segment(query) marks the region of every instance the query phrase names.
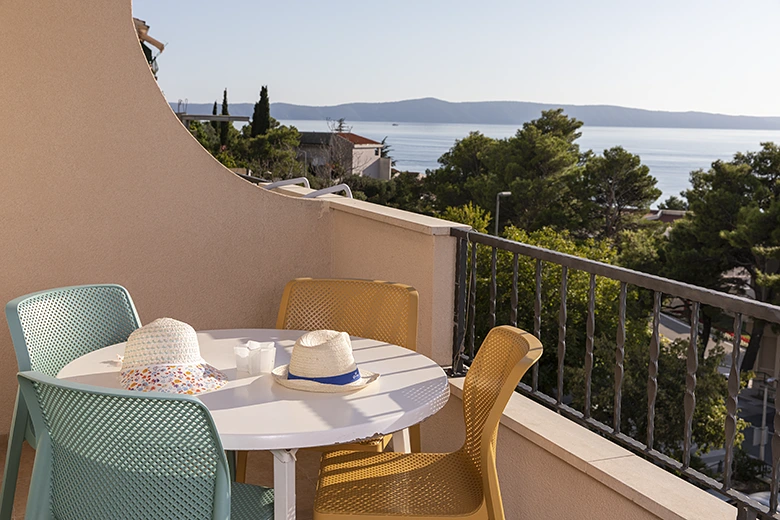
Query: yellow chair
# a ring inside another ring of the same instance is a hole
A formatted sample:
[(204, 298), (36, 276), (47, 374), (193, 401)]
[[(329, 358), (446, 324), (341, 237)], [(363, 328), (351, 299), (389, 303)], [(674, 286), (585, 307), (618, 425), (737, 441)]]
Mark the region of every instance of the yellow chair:
[[(293, 330), (314, 330), (327, 329), (347, 332), (351, 335), (387, 342), (415, 351), (417, 346), (418, 306), (418, 293), (414, 288), (403, 284), (380, 281), (352, 279), (323, 279), (300, 278), (290, 281), (285, 287), (275, 328)], [(393, 436), (386, 435), (358, 443), (339, 445), (330, 449), (382, 452)], [(410, 428), (411, 451), (420, 451), (420, 426)]]
[[(299, 330), (313, 330), (328, 329), (346, 332), (351, 335), (391, 343), (415, 351), (417, 346), (418, 308), (418, 293), (413, 287), (403, 284), (380, 281), (349, 279), (324, 279), (298, 278), (289, 282), (284, 289), (276, 325), (276, 329)], [(316, 449), (323, 450), (357, 450), (377, 453), (383, 451), (393, 435), (385, 435), (360, 442)], [(236, 460), (236, 480), (242, 483), (246, 472), (247, 452), (238, 452)], [(419, 424), (409, 428), (411, 450), (419, 452), (421, 443)]]
[(542, 355), (542, 345), (533, 335), (513, 327), (501, 326), (491, 330), (481, 346), (464, 382), (463, 401), (466, 435), (464, 446), (454, 453), (385, 453), (373, 454), (351, 451), (329, 452), (322, 457), (314, 508), (314, 520), (369, 520), (407, 518), (426, 520), (449, 518), (480, 520), (505, 520), (496, 469), (496, 440), (499, 422), (504, 409), (522, 376)]

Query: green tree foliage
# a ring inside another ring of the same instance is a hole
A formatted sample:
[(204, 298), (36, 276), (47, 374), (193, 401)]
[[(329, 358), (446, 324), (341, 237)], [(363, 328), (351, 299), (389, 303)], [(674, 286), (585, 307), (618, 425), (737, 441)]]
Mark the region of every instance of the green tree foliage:
[(253, 137), (242, 136), (236, 143), (233, 150), (238, 162), (255, 172), (261, 177), (268, 176), (278, 179), (283, 179), (301, 176), (305, 175), (304, 165), (297, 160), (297, 149), (300, 143), (300, 134), (295, 127), (280, 126), (269, 130), (264, 134)]
[[(215, 131), (219, 132), (219, 122), (215, 121), (211, 121), (211, 125)], [(218, 104), (215, 100), (212, 111), (212, 115), (217, 115), (218, 113)]]
[[(669, 239), (662, 249), (663, 267), (661, 274), (669, 277), (716, 290), (744, 294), (749, 290), (761, 301), (776, 303), (776, 294), (762, 277), (764, 267), (772, 267), (763, 253), (771, 253), (773, 245), (778, 245), (771, 231), (778, 225), (772, 225), (773, 205), (778, 200), (773, 191), (773, 167), (779, 166), (777, 147), (770, 143), (763, 143), (761, 152), (746, 154), (737, 154), (732, 162), (715, 161), (708, 171), (699, 170), (691, 173), (691, 188), (684, 193), (691, 211), (669, 231)], [(752, 368), (763, 331), (763, 322), (755, 320), (748, 349), (742, 365), (744, 369)], [(718, 316), (717, 310), (704, 308), (702, 320), (707, 333)]]
[(352, 190), (355, 198), (387, 206), (423, 214), (431, 214), (430, 203), (425, 195), (423, 182), (415, 172), (401, 172), (388, 181), (381, 180), (363, 176), (353, 175), (345, 177), (342, 182), (348, 184)]
[[(649, 357), (651, 308), (648, 291), (629, 286), (625, 327), (626, 336), (622, 398), (621, 431), (635, 438), (644, 441), (647, 425), (647, 386)], [(615, 351), (618, 323), (619, 282), (597, 276), (595, 295), (594, 365), (592, 376), (592, 417), (606, 424), (612, 425), (614, 408)], [(683, 341), (671, 342), (663, 341), (660, 349), (655, 428), (655, 446), (671, 456), (681, 457), (684, 431), (684, 406), (687, 343)], [(589, 274), (569, 269), (567, 280), (567, 318), (563, 400), (582, 412), (585, 405), (585, 379), (584, 366), (589, 283)], [(700, 453), (722, 446), (725, 441), (723, 426), (727, 382), (717, 371), (724, 352), (715, 348), (702, 359), (697, 374), (697, 403), (694, 420), (694, 440)], [(561, 267), (546, 263), (542, 272), (541, 340), (546, 350), (539, 364), (539, 389), (548, 395), (557, 396), (557, 385)], [(544, 228), (531, 233), (509, 225), (505, 230), (506, 238), (528, 244), (606, 263), (615, 263), (619, 256), (611, 240), (575, 240), (570, 233)], [(518, 327), (533, 331), (536, 261), (520, 256), (518, 264)], [(489, 329), (490, 248), (480, 246), (477, 257), (476, 346)], [(511, 253), (498, 251), (496, 323), (510, 323), (513, 258)], [(461, 208), (446, 211), (448, 218), (466, 223), (474, 222), (473, 214), (486, 215), (477, 208), (468, 212)], [(739, 430), (747, 425), (740, 421)], [(525, 381), (530, 384), (530, 373)]]
[(251, 124), (251, 137), (255, 137), (266, 134), (272, 126), (270, 112), (270, 103), (267, 86), (263, 86), (261, 89), (259, 101), (254, 104), (254, 111)]
[[(224, 122), (220, 122), (219, 127), (220, 144), (223, 148), (228, 145), (229, 131), (229, 127), (232, 127), (232, 123), (226, 121)], [(227, 89), (225, 89), (223, 93), (223, 98), (221, 111), (221, 115), (229, 116), (229, 111), (227, 93)]]
[[(276, 120), (270, 117), (270, 129), (264, 134), (252, 137), (251, 132), (251, 125), (245, 125), (240, 132), (231, 124), (210, 125), (192, 121), (189, 128), (195, 139), (226, 167), (236, 167), (247, 168), (259, 176), (281, 179), (305, 175), (304, 166), (297, 159), (297, 150), (300, 143), (300, 134), (295, 127), (280, 126)], [(223, 112), (228, 111), (227, 100), (227, 89), (224, 93)], [(215, 113), (218, 105), (214, 103)]]
[(435, 210), (440, 211), (447, 207), (457, 207), (472, 202), (485, 209), (493, 209), (497, 192), (509, 191), (513, 194), (502, 202), (500, 227), (509, 224), (531, 231), (547, 227), (568, 231), (578, 238), (596, 236), (620, 239), (620, 232), (626, 228), (635, 228), (638, 214), (656, 200), (660, 193), (655, 187), (656, 182), (639, 158), (620, 147), (605, 150), (603, 156), (594, 156), (590, 151), (582, 153), (577, 143), (583, 123), (565, 115), (561, 109), (542, 111), (541, 117), (525, 124), (514, 136), (504, 139), (493, 139), (473, 131), (439, 158), (440, 167), (427, 173), (425, 183)]
[(580, 136), (582, 122), (564, 115), (562, 109), (543, 111), (540, 118), (524, 124), (514, 137), (499, 141), (488, 162), (488, 170), (494, 174), (493, 182), (484, 192), (490, 198), (478, 202), (484, 207), (490, 207), (499, 191), (509, 190), (513, 194), (502, 204), (501, 219), (523, 229), (536, 230), (549, 225), (557, 229), (569, 229), (576, 233), (582, 227), (581, 204), (572, 194), (571, 186), (579, 173), (581, 157), (579, 147), (575, 142)]
[(478, 132), (472, 132), (466, 138), (456, 141), (454, 146), (440, 157), (438, 161), (441, 167), (432, 171), (428, 171), (425, 180), (426, 189), (433, 195), (436, 209), (442, 211), (448, 207), (454, 207), (461, 206), (470, 202), (477, 202), (475, 195), (481, 191), (480, 183), (487, 183), (487, 177), (488, 171), (486, 162), (491, 148), (496, 145), (496, 140), (485, 136)]
[[(681, 460), (685, 426), (684, 398), (685, 392), (687, 340), (666, 341), (662, 339), (660, 348), (654, 428), (654, 444), (657, 450)], [(724, 355), (722, 350), (714, 350), (701, 359), (697, 372), (696, 401), (693, 424), (693, 438), (699, 455), (724, 446), (725, 440), (724, 424), (726, 413), (724, 396), (728, 394), (727, 380), (718, 373), (718, 367)], [(622, 395), (621, 430), (639, 440), (645, 441), (647, 427), (647, 392), (649, 353), (649, 331), (638, 330), (647, 321), (634, 319), (626, 341)], [(592, 404), (593, 417), (607, 424), (612, 424), (614, 405), (614, 378), (615, 340), (609, 335), (599, 334), (595, 341)], [(584, 369), (581, 361), (579, 366), (574, 366), (566, 374), (571, 380), (574, 407), (581, 410), (584, 404), (584, 376)], [(739, 433), (749, 425), (740, 419), (738, 426)], [(734, 444), (739, 446), (743, 439), (741, 433)]]
[(392, 157), (390, 154), (392, 152), (392, 148), (387, 142), (387, 135), (381, 140), (381, 149), (380, 151), (381, 157), (391, 159), (391, 167), (394, 167), (396, 165), (396, 161)]
[(580, 135), (581, 122), (565, 115), (561, 109), (543, 111), (541, 117), (525, 124), (514, 136), (504, 139), (493, 139), (476, 132), (459, 141), (439, 159), (440, 167), (427, 173), (426, 184), (436, 209), (440, 211), (447, 207), (458, 206), (473, 202), (486, 209), (493, 209), (496, 193), (510, 190), (513, 195), (502, 202), (501, 225), (511, 223), (526, 230), (534, 230), (549, 226), (559, 229), (567, 229), (580, 236), (586, 220), (581, 199), (576, 198), (572, 188), (582, 169), (581, 164), (589, 154), (581, 154), (576, 141)]
[(636, 225), (653, 202), (662, 194), (656, 187), (657, 181), (649, 172), (649, 168), (641, 163), (640, 157), (627, 151), (619, 146), (604, 151), (602, 156), (593, 156), (588, 159), (578, 184), (585, 214), (584, 222), (594, 227), (593, 231), (599, 236), (612, 239), (621, 231), (632, 224)]
[[(764, 142), (760, 151), (736, 154), (732, 162), (736, 165), (748, 168), (752, 179), (756, 184), (750, 192), (752, 196), (750, 202), (739, 209), (734, 228), (722, 230), (722, 237), (748, 261), (741, 266), (750, 274), (749, 287), (760, 301), (775, 304), (780, 304), (780, 146), (770, 142)], [(765, 325), (762, 320), (756, 320), (753, 327), (750, 343), (742, 367), (750, 370), (755, 362)]]
[(619, 246), (616, 263), (621, 266), (643, 272), (657, 274), (662, 270), (662, 263), (660, 251), (666, 240), (665, 233), (667, 227), (665, 223), (644, 220), (634, 229), (620, 231), (616, 241)]
[(216, 154), (219, 150), (219, 137), (212, 124), (205, 124), (198, 121), (190, 121), (189, 126), (189, 130), (202, 146), (212, 154)]
[(491, 220), (491, 214), (470, 202), (468, 204), (458, 207), (451, 207), (447, 208), (439, 215), (442, 219), (465, 224), (470, 226), (473, 230), (482, 233), (487, 233)]
[(688, 210), (688, 205), (686, 201), (676, 196), (672, 195), (658, 205), (658, 209), (679, 210)]

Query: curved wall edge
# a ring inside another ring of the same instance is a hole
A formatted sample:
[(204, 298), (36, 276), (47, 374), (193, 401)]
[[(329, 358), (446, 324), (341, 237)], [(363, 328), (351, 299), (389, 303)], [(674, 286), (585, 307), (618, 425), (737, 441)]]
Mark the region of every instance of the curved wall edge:
[[(0, 98), (6, 101), (0, 127), (0, 304), (25, 293), (52, 287), (87, 283), (114, 282), (128, 287), (144, 323), (165, 315), (186, 321), (198, 329), (273, 326), (284, 282), (296, 276), (331, 276), (332, 223), (325, 201), (303, 200), (267, 192), (235, 176), (211, 157), (180, 123), (159, 90), (140, 49), (133, 26), (130, 1), (48, 0), (30, 3), (18, 0), (0, 2), (3, 29), (0, 33)], [(16, 362), (6, 324), (0, 325), (0, 432), (8, 431), (15, 393)]]

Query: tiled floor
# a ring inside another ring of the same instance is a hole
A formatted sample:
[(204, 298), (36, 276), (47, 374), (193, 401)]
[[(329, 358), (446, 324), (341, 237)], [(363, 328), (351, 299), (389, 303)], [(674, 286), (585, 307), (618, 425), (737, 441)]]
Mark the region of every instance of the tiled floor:
[[(303, 451), (298, 453), (296, 466), (297, 484), (297, 519), (302, 520), (311, 520), (313, 501), (320, 456), (319, 452), (313, 451)], [(22, 458), (16, 496), (15, 495), (13, 520), (23, 520), (26, 505), (30, 478), (35, 452), (25, 442)], [(248, 461), (247, 482), (271, 487), (273, 483), (273, 456), (268, 452), (250, 452)], [(0, 439), (0, 468), (4, 467), (5, 461), (7, 438), (3, 435)]]

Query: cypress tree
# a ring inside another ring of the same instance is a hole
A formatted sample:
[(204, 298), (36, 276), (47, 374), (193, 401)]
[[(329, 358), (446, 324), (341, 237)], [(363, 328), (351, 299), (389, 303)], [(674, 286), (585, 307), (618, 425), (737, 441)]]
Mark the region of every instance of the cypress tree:
[[(228, 134), (229, 122), (225, 121), (226, 122), (220, 122), (220, 146), (226, 146), (228, 141)], [(223, 95), (222, 108), (221, 115), (229, 115), (227, 95), (227, 89), (225, 89)]]
[[(217, 121), (211, 121), (211, 124), (215, 131), (219, 131), (219, 126)], [(217, 115), (217, 109), (218, 105), (216, 100), (213, 106), (212, 115)]]
[(255, 103), (251, 129), (251, 136), (253, 137), (266, 134), (271, 126), (270, 105), (267, 86), (263, 86), (261, 89), (259, 101)]

